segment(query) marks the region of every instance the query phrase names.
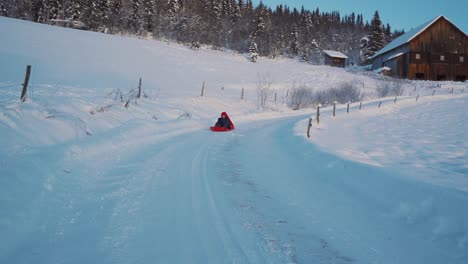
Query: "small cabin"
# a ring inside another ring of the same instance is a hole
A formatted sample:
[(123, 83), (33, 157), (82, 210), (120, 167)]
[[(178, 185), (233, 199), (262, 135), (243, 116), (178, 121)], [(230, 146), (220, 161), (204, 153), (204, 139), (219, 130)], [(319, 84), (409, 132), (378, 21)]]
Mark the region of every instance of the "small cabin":
[(466, 81), (468, 74), (468, 36), (445, 17), (440, 16), (411, 30), (405, 34), (397, 38), (379, 51), (371, 57), (373, 71), (384, 67), (391, 68), (390, 73), (392, 77), (409, 79), (414, 80), (425, 80), (440, 81), (444, 80), (461, 81)]
[(344, 54), (338, 51), (326, 50), (324, 50), (325, 61), (325, 65), (328, 65), (336, 67), (345, 67), (346, 63), (346, 59), (349, 58)]

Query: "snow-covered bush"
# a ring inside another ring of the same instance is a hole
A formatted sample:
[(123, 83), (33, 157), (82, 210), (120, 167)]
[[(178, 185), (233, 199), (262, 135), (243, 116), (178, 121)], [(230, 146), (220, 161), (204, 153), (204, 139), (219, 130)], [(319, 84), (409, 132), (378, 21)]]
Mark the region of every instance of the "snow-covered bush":
[(357, 102), (362, 100), (362, 95), (360, 89), (363, 83), (356, 80), (351, 80), (353, 81), (343, 82), (336, 87), (331, 89), (327, 91), (328, 93), (328, 97), (326, 101), (319, 103), (326, 104), (331, 104), (331, 102), (336, 101), (342, 104), (349, 102)]
[[(118, 88), (111, 91), (107, 94), (107, 98), (111, 101), (104, 104), (106, 105), (97, 106), (90, 110), (90, 114), (93, 114), (105, 112), (111, 109), (115, 104), (120, 103), (124, 103), (124, 107), (127, 108), (129, 107), (131, 102), (132, 103), (137, 104), (137, 90), (131, 90), (125, 94), (119, 89)], [(148, 96), (144, 91), (142, 94), (143, 99), (144, 98), (148, 98)]]
[(305, 84), (301, 84), (296, 87), (296, 83), (293, 83), (293, 85), (290, 91), (287, 103), (288, 106), (294, 110), (298, 110), (302, 108), (308, 107), (313, 104), (314, 100), (314, 94), (312, 89), (307, 87)]
[(270, 96), (272, 92), (270, 88), (272, 84), (271, 74), (267, 73), (265, 74), (258, 74), (257, 85), (257, 92), (258, 106), (259, 108), (263, 108), (266, 106), (267, 100)]
[(288, 103), (287, 101), (288, 106), (294, 110), (298, 110), (302, 108), (311, 107), (309, 106), (320, 104), (324, 106), (331, 105), (335, 101), (336, 101), (342, 104), (349, 102), (359, 102), (362, 98), (362, 94), (360, 88), (363, 85), (359, 81), (353, 80), (352, 81), (342, 82), (336, 87), (328, 89), (318, 90), (314, 91), (312, 88), (308, 88), (305, 84), (302, 84), (297, 87), (294, 83), (289, 96)]
[(397, 80), (386, 80), (384, 81), (379, 83), (376, 89), (378, 97), (396, 96), (400, 96), (403, 94), (404, 90), (403, 84)]
[(192, 115), (192, 114), (186, 111), (185, 111), (176, 119), (191, 119)]

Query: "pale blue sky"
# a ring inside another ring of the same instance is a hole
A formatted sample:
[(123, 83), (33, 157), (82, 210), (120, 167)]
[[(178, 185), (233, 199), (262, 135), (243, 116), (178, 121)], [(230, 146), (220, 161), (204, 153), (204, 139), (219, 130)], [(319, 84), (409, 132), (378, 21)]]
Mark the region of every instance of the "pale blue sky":
[[(363, 14), (364, 20), (370, 21), (375, 11), (378, 10), (382, 22), (386, 24), (389, 23), (392, 29), (403, 29), (407, 31), (424, 23), (440, 15), (444, 15), (461, 30), (468, 34), (468, 0), (389, 0), (387, 1), (373, 0), (276, 0), (263, 0), (263, 3), (273, 9), (279, 4), (283, 4), (300, 9), (303, 4), (306, 9), (312, 10), (318, 7), (323, 12), (329, 12), (335, 10), (340, 11), (341, 16), (352, 12)], [(253, 0), (254, 4), (257, 5), (261, 0)]]

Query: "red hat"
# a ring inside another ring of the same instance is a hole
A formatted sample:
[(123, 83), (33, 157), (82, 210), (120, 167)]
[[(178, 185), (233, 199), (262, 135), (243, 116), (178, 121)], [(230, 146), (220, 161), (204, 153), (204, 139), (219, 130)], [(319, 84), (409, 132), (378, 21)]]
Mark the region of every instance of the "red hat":
[(226, 112), (222, 112), (221, 115), (222, 117), (223, 115), (227, 117), (228, 116)]

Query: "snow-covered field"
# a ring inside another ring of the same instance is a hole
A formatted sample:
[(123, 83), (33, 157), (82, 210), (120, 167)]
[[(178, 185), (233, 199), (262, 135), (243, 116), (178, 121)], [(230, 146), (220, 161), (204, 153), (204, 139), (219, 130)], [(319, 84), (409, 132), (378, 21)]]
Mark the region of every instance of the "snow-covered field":
[[(340, 110), (336, 117), (332, 117), (331, 108), (323, 113), (321, 124), (315, 125), (311, 132), (311, 140), (324, 150), (333, 152), (344, 158), (376, 166), (404, 170), (407, 176), (426, 182), (464, 191), (468, 191), (468, 133), (466, 129), (468, 121), (468, 107), (467, 100), (468, 93), (463, 93), (459, 90), (457, 94), (421, 97), (415, 103), (415, 97), (409, 97), (401, 99), (396, 103), (392, 100), (387, 100), (382, 107), (378, 108), (379, 101), (363, 105), (363, 110), (359, 110), (359, 105), (355, 104), (350, 107), (350, 114), (346, 114), (345, 109)], [(297, 134), (304, 135), (308, 120), (304, 120), (296, 126)]]
[[(468, 183), (467, 84), (446, 82), (433, 93), (433, 82), (407, 82), (405, 95), (395, 103), (388, 97), (378, 109), (379, 101), (365, 101), (361, 111), (355, 103), (348, 115), (344, 106), (339, 106), (336, 118), (331, 117), (331, 107), (323, 108), (320, 125), (313, 124), (310, 140), (304, 137), (308, 119), (316, 110), (291, 111), (283, 103), (294, 82), (318, 89), (332, 88), (345, 81), (363, 83), (362, 91), (368, 100), (374, 96), (380, 80), (368, 74), (323, 66), (313, 66), (287, 59), (270, 60), (261, 57), (257, 63), (250, 63), (243, 55), (204, 48), (196, 51), (177, 44), (66, 29), (0, 17), (0, 233), (0, 263), (468, 263)], [(229, 133), (214, 134), (207, 129), (222, 111), (228, 111), (237, 129)], [(270, 98), (265, 109), (258, 109), (257, 82), (266, 79), (272, 81)], [(26, 64), (33, 65), (27, 102), (18, 102)], [(124, 106), (131, 91), (136, 89), (141, 76), (144, 97)], [(199, 95), (205, 82), (204, 97)]]

